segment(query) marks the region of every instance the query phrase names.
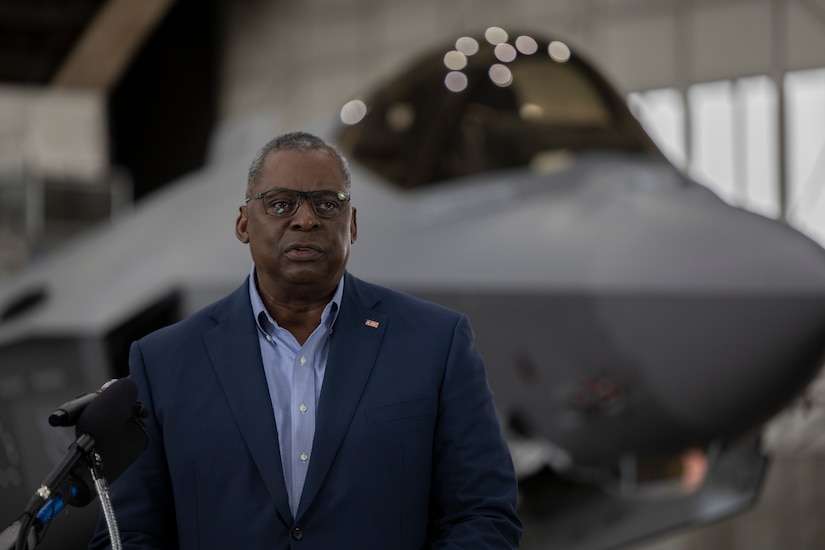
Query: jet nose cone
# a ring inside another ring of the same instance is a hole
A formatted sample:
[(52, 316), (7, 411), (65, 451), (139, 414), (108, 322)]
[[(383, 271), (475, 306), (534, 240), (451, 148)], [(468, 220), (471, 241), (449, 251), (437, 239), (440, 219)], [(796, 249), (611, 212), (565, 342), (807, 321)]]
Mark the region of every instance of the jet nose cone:
[[(625, 198), (625, 203), (606, 210), (599, 223), (606, 230), (593, 251), (586, 278), (587, 306), (602, 352), (564, 382), (565, 391), (558, 398), (560, 420), (549, 427), (551, 439), (584, 458), (618, 457), (624, 452), (676, 448), (737, 435), (768, 420), (804, 388), (820, 370), (825, 349), (825, 251), (817, 243), (784, 224), (731, 207), (697, 189), (683, 193), (641, 194)], [(610, 402), (587, 388), (607, 386)], [(607, 381), (594, 386), (592, 380)]]
[(594, 248), (587, 278), (596, 287), (655, 289), (686, 292), (765, 293), (802, 293), (825, 294), (825, 251), (819, 244), (785, 224), (725, 204), (699, 186), (674, 193), (635, 193), (624, 195), (622, 203), (601, 210), (598, 222), (602, 230)]

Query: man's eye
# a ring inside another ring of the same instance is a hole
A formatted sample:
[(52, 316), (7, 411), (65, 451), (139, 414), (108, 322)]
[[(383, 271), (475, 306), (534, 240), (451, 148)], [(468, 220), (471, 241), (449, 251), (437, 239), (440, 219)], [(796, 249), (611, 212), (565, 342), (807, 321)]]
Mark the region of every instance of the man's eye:
[(332, 211), (336, 210), (339, 206), (338, 202), (327, 200), (323, 201), (319, 201), (315, 202), (315, 206), (316, 210), (325, 211)]
[(268, 204), (269, 208), (274, 211), (289, 211), (292, 207), (292, 203), (289, 201), (280, 199), (271, 200)]

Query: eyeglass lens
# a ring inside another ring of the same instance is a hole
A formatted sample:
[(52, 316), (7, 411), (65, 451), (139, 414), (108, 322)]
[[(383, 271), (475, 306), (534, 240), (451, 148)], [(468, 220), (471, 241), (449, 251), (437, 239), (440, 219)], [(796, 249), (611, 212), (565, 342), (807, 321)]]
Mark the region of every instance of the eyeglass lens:
[(303, 192), (287, 189), (274, 189), (263, 194), (262, 199), (266, 212), (272, 216), (281, 217), (288, 217), (293, 215), (298, 209), (304, 197), (308, 198), (313, 210), (318, 216), (326, 218), (338, 217), (343, 211), (345, 204), (350, 198), (346, 193), (326, 190), (319, 191)]

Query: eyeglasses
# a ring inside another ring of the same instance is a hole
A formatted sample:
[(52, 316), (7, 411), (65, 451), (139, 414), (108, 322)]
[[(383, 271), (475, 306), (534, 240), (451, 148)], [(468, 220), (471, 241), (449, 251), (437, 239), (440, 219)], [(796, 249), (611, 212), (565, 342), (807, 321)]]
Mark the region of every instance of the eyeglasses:
[(318, 217), (325, 218), (334, 218), (339, 216), (344, 212), (346, 203), (351, 200), (351, 195), (340, 191), (322, 190), (305, 192), (282, 188), (274, 188), (245, 199), (246, 204), (253, 200), (261, 199), (266, 213), (274, 217), (285, 218), (293, 216), (300, 206), (304, 197), (308, 198), (313, 210)]

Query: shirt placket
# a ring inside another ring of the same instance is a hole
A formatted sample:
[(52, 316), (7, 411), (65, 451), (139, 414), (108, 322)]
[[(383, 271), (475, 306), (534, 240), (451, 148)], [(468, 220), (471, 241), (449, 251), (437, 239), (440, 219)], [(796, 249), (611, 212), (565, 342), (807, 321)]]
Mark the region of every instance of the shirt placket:
[(296, 513), (312, 453), (312, 441), (315, 428), (315, 413), (316, 409), (315, 396), (315, 358), (305, 346), (298, 352), (293, 366), (292, 383), (291, 437), (292, 441), (292, 493), (293, 497), (292, 512)]

